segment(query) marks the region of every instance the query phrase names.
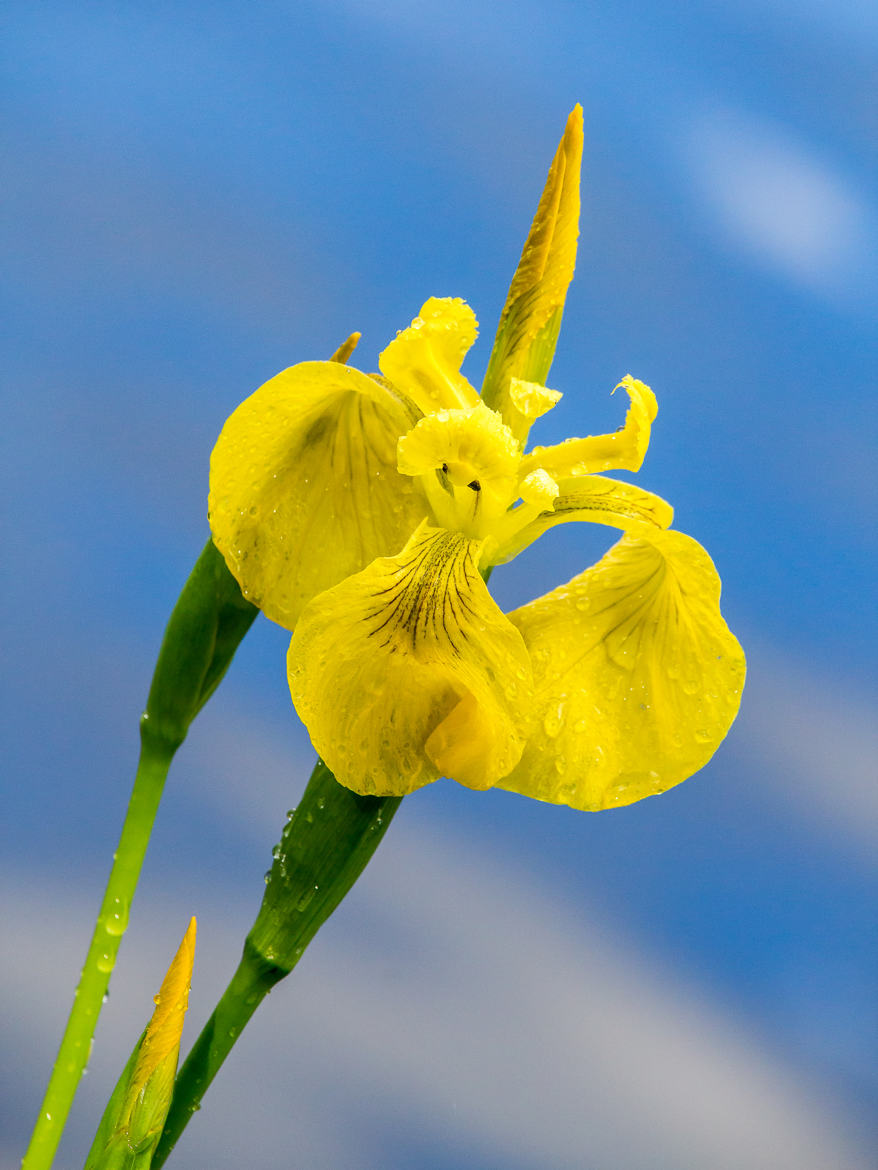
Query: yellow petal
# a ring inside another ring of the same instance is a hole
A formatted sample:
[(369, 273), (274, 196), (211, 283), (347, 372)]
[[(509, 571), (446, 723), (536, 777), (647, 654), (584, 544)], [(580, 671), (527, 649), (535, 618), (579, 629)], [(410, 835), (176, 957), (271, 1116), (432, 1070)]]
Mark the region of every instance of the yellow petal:
[(551, 364), (567, 290), (574, 272), (580, 209), (579, 185), (583, 142), (582, 106), (577, 105), (571, 113), (554, 159), (501, 316), (491, 357), (483, 386), (482, 396), (487, 405), (498, 410), (520, 441), (526, 437), (531, 421), (517, 409), (511, 394), (510, 380), (516, 378), (539, 384), (545, 383)]
[(720, 582), (707, 552), (691, 538), (675, 531), (651, 531), (638, 536), (626, 534), (598, 564), (562, 587), (510, 614), (510, 620), (521, 630), (533, 663), (538, 725), (515, 771), (500, 786), (543, 800), (593, 810), (627, 804), (676, 785), (702, 767), (713, 754), (737, 714), (745, 672), (744, 654), (719, 612)]
[(336, 361), (300, 363), (273, 378), (239, 406), (226, 423), (211, 456), (209, 511), (213, 538), (246, 597), (273, 620), (292, 630), (306, 601), (381, 555), (398, 549), (428, 509), (417, 483), (396, 470), (396, 449), (399, 436), (407, 432), (419, 416), (415, 409), (378, 381)]
[(409, 327), (401, 331), (379, 356), (379, 368), (386, 378), (408, 396), (425, 415), (438, 410), (472, 407), (479, 403), (479, 395), (459, 371), (464, 358), (477, 337), (477, 321), (471, 308), (460, 298), (430, 298)]
[(557, 478), (602, 472), (610, 469), (636, 471), (640, 469), (649, 444), (652, 423), (657, 415), (657, 401), (650, 387), (628, 375), (615, 388), (623, 387), (629, 395), (630, 403), (624, 426), (612, 434), (582, 438), (571, 438), (556, 446), (535, 448), (522, 459), (522, 471), (542, 468)]
[[(557, 484), (543, 471), (543, 483), (554, 486), (555, 498), (551, 505), (531, 520), (525, 508), (511, 509), (495, 528), (487, 559), (493, 565), (509, 561), (550, 528), (571, 521), (585, 521), (599, 523), (627, 530), (645, 525), (658, 528), (667, 528), (673, 520), (673, 508), (660, 497), (629, 483), (595, 475), (563, 480)], [(540, 479), (539, 472), (531, 472), (520, 487)], [(518, 521), (519, 511), (524, 522)]]
[(511, 403), (526, 420), (529, 425), (539, 417), (543, 416), (559, 402), (562, 396), (560, 392), (552, 390), (543, 385), (514, 377), (510, 379), (509, 394)]
[(361, 794), (404, 795), (443, 775), (475, 788), (488, 788), (515, 766), (525, 745), (531, 701), (531, 667), (521, 636), (496, 606), (477, 570), (480, 545), (457, 533), (421, 525), (398, 556), (378, 559), (363, 570), (313, 600), (303, 613), (289, 648), (288, 669), (292, 698), (318, 752), (341, 783)]

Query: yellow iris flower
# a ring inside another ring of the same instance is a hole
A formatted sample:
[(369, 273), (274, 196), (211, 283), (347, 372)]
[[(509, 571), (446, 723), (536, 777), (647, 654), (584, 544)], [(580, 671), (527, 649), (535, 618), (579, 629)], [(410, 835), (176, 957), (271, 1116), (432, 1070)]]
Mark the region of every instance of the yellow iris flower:
[[(548, 801), (594, 810), (629, 803), (679, 784), (709, 760), (738, 712), (745, 658), (719, 611), (720, 582), (708, 555), (691, 537), (669, 529), (673, 509), (656, 495), (601, 474), (610, 469), (639, 470), (658, 406), (650, 388), (628, 375), (619, 384), (630, 400), (624, 426), (614, 433), (526, 450), (529, 426), (561, 397), (544, 386), (577, 249), (582, 128), (578, 106), (567, 125), (505, 306), (481, 396), (459, 371), (477, 332), (475, 316), (462, 299), (431, 299), (379, 357), (380, 375), (367, 375), (346, 365), (354, 338), (330, 361), (301, 363), (271, 379), (231, 414), (212, 454), (209, 512), (214, 540), (247, 597), (293, 634), (287, 663), (291, 696), (316, 749), (341, 783), (361, 794), (404, 795), (444, 775), (478, 790), (496, 786)], [(619, 527), (625, 534), (597, 564), (554, 591), (504, 616), (483, 580), (490, 568), (511, 559), (550, 527), (574, 519)]]

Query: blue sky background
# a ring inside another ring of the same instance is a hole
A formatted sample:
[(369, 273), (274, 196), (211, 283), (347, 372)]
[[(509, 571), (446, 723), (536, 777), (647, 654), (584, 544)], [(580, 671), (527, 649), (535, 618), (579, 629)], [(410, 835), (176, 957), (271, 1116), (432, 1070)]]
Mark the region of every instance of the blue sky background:
[[(177, 1151), (180, 1170), (243, 1165), (444, 1170), (737, 1170), (741, 1167), (867, 1168), (878, 1102), (875, 897), (878, 732), (875, 725), (876, 413), (878, 10), (866, 2), (519, 3), (16, 3), (5, 6), (2, 57), (4, 192), (2, 221), (4, 690), (3, 1015), (2, 1166), (17, 1166), (54, 1054), (122, 818), (137, 752), (137, 723), (166, 617), (204, 540), (208, 456), (224, 419), (241, 399), (284, 366), (327, 355), (356, 328), (364, 369), (430, 295), (465, 296), (484, 330), (464, 369), (479, 382), (508, 284), (568, 110), (582, 101), (586, 131), (581, 252), (550, 384), (565, 394), (536, 441), (615, 429), (624, 406), (608, 392), (628, 372), (653, 385), (661, 408), (640, 482), (676, 505), (676, 524), (708, 547), (724, 580), (724, 613), (749, 652), (750, 674), (739, 721), (709, 767), (678, 790), (597, 816), (439, 783), (407, 799), (365, 878), (254, 1021)], [(260, 619), (175, 763), (91, 1064), (57, 1165), (81, 1166), (97, 1117), (191, 913), (201, 928), (187, 1045), (235, 965), (286, 810), (296, 804), (313, 756), (285, 689), (285, 633)], [(492, 591), (510, 609), (594, 562), (614, 534), (568, 524), (492, 577)]]

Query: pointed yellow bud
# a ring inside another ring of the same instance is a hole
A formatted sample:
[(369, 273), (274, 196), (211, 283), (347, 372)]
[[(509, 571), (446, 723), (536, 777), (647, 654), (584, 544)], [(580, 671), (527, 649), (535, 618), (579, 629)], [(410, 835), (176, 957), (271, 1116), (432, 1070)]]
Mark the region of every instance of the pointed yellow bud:
[(129, 1099), (134, 1100), (161, 1066), (172, 1056), (175, 1069), (181, 1038), (184, 1018), (187, 1007), (193, 967), (196, 936), (196, 919), (193, 917), (157, 994), (154, 998), (155, 1009), (144, 1036), (129, 1086)]
[(583, 144), (583, 116), (581, 106), (577, 105), (569, 116), (565, 130), (549, 172), (546, 184), (502, 313), (482, 392), (484, 402), (499, 413), (522, 443), (532, 422), (518, 410), (511, 393), (511, 378), (541, 384), (545, 383), (553, 356), (567, 290), (574, 272), (580, 208), (580, 175)]
[(123, 1101), (117, 1132), (124, 1134), (128, 1149), (139, 1152), (157, 1141), (163, 1128), (172, 1097), (184, 1020), (187, 1007), (193, 967), (196, 935), (196, 921), (193, 917), (157, 994), (154, 998), (155, 1010), (144, 1034)]
[(155, 1009), (116, 1086), (106, 1108), (85, 1164), (85, 1170), (148, 1170), (168, 1113), (173, 1091), (184, 1017), (187, 1007), (194, 959), (196, 921), (193, 917), (157, 994), (154, 998)]

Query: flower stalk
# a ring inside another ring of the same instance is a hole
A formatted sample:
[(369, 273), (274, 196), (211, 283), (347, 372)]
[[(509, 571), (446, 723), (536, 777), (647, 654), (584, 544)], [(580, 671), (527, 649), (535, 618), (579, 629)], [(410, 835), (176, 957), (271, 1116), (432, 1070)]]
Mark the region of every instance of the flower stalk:
[(258, 610), (242, 597), (239, 586), (209, 540), (186, 583), (168, 623), (140, 727), (141, 749), (135, 780), (114, 860), (66, 1027), (21, 1170), (47, 1170), (51, 1165), (77, 1088), (88, 1061), (94, 1032), (123, 936), (127, 928), (130, 909), (170, 764), (193, 719), (216, 689)]

